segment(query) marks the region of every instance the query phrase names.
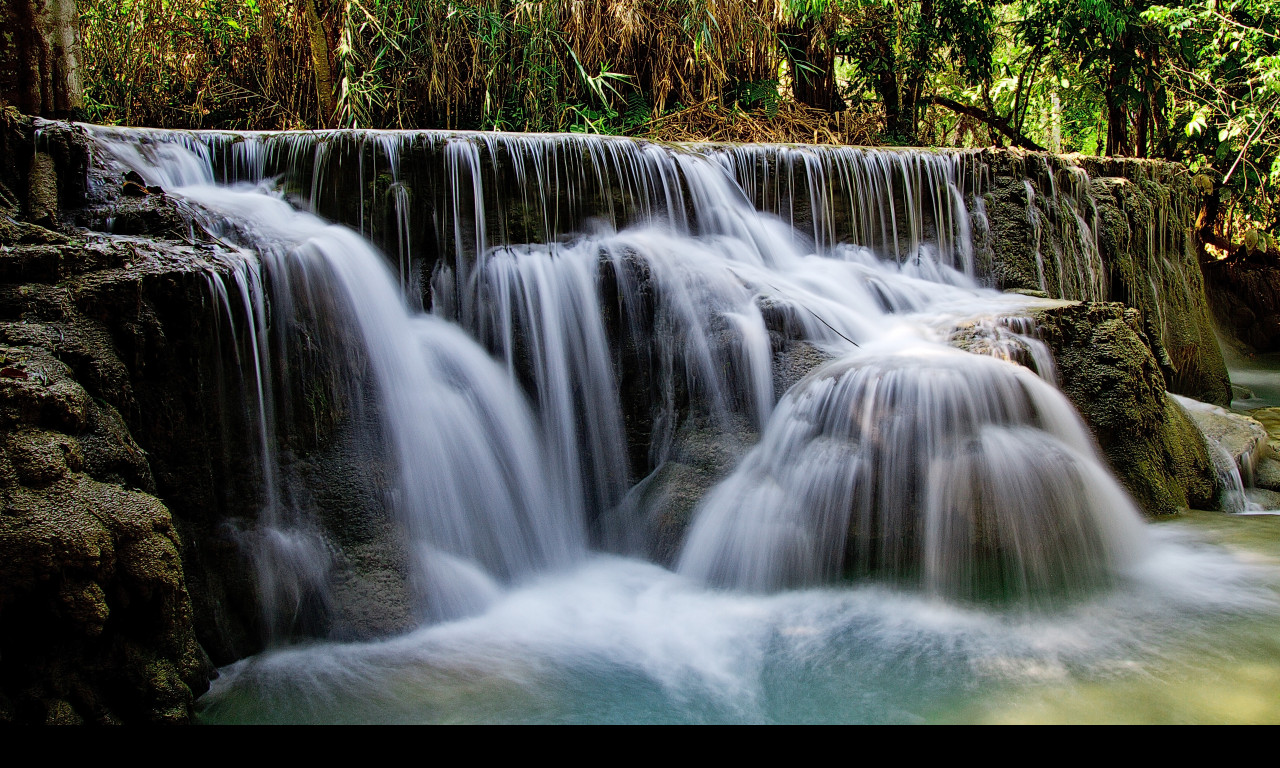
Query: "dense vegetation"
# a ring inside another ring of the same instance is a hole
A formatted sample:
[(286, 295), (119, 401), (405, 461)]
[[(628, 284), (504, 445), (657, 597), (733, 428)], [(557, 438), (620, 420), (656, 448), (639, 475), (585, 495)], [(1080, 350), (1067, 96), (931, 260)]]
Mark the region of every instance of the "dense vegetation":
[(80, 0), (88, 119), (103, 122), (199, 127), (428, 127), (621, 133), (667, 139), (770, 140), (958, 146), (1011, 145), (1032, 149), (1174, 159), (1187, 163), (1203, 193), (1200, 228), (1205, 257), (1275, 253), (1280, 214), (1273, 188), (1280, 179), (1280, 39), (1277, 35), (1278, 0), (1202, 0), (1162, 5), (1143, 0), (442, 0)]

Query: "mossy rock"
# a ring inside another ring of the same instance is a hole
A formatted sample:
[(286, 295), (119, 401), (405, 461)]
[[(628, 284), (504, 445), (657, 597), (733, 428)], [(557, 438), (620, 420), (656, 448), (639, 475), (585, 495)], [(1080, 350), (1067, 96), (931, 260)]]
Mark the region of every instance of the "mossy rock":
[[(10, 719), (25, 722), (186, 722), (195, 697), (205, 689), (210, 669), (192, 631), (190, 601), (184, 583), (179, 541), (169, 512), (157, 498), (70, 471), (42, 488), (9, 488), (0, 522), (0, 684), (12, 705)], [(5, 452), (12, 456), (14, 444), (59, 445), (47, 432), (30, 431), (8, 441)], [(147, 670), (162, 668), (166, 674), (156, 675)]]
[[(1006, 290), (1043, 292), (1056, 299), (1121, 302), (1140, 311), (1140, 323), (1172, 392), (1225, 406), (1231, 399), (1230, 386), (1208, 306), (1204, 282), (1190, 235), (1192, 211), (1190, 181), (1179, 165), (1156, 161), (1067, 157), (990, 150), (978, 153), (989, 169), (991, 184), (984, 194), (987, 232), (978, 244), (985, 276), (995, 287)], [(1096, 238), (1096, 251), (1080, 242), (1081, 236)]]
[(1151, 515), (1168, 514), (1187, 508), (1210, 509), (1216, 507), (1219, 489), (1204, 437), (1184, 409), (1167, 393), (1164, 380), (1136, 311), (1117, 303), (1077, 303), (1033, 312), (1043, 338), (1055, 355), (1061, 387), (1093, 432), (1108, 463), (1142, 510)]

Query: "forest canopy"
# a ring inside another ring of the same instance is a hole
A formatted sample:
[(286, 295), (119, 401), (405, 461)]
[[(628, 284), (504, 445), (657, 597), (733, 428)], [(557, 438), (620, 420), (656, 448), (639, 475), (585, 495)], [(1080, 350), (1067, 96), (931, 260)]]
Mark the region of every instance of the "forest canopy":
[(330, 127), (433, 128), (616, 133), (672, 140), (787, 141), (968, 147), (1001, 146), (1177, 160), (1187, 164), (1203, 197), (1198, 225), (1204, 258), (1275, 251), (1279, 211), (1273, 192), (1280, 177), (1280, 41), (1276, 0), (1158, 3), (1141, 0), (591, 0), (80, 0), (86, 119), (97, 122), (180, 127), (277, 129)]

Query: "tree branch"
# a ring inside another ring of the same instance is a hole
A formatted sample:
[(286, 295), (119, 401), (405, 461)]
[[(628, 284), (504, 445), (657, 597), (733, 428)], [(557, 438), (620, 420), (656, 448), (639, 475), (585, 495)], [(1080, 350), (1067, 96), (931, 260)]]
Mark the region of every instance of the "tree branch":
[(1007, 120), (980, 108), (963, 104), (942, 96), (933, 96), (930, 101), (934, 104), (944, 107), (954, 112), (972, 117), (987, 124), (1007, 137), (1014, 146), (1033, 151), (1047, 152), (1048, 150), (1032, 141), (1010, 126)]

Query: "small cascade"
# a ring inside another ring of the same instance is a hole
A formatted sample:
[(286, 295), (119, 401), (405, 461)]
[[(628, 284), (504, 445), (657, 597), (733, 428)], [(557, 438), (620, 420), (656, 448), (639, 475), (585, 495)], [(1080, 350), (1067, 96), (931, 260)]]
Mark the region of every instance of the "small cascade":
[(1021, 366), (936, 345), (916, 344), (886, 352), (882, 344), (852, 353), (818, 370), (788, 393), (754, 451), (705, 501), (680, 560), (680, 571), (718, 585), (757, 590), (821, 584), (844, 577), (877, 576), (918, 586), (939, 596), (966, 599), (1002, 596), (1024, 604), (1049, 594), (1081, 594), (1131, 559), (1142, 538), (1132, 501), (1102, 467), (1081, 421), (1051, 386)]
[[(219, 328), (228, 338), (218, 346), (229, 348), (234, 375), (224, 371), (218, 382), (236, 391), (223, 393), (220, 411), (224, 436), (246, 427), (252, 435), (240, 444), (247, 444), (255, 465), (240, 469), (257, 481), (259, 512), (255, 528), (237, 531), (237, 538), (246, 552), (258, 578), (263, 604), (263, 623), (269, 638), (284, 639), (296, 631), (315, 631), (318, 620), (328, 611), (328, 584), (333, 563), (329, 549), (315, 523), (290, 504), (287, 481), (281, 474), (281, 459), (276, 437), (278, 424), (273, 388), (275, 348), (270, 344), (266, 313), (267, 299), (261, 263), (246, 252), (241, 260), (232, 264), (228, 280), (211, 271), (208, 284), (219, 308)], [(224, 466), (233, 464), (233, 456), (223, 455)]]
[[(1106, 299), (1108, 284), (1097, 238), (1098, 208), (1089, 190), (1089, 177), (1080, 167), (1059, 164), (1052, 158), (1030, 155), (1025, 188), (1028, 221), (1033, 231), (1035, 259), (1040, 290), (1065, 299), (1097, 301)], [(1044, 195), (1038, 197), (1033, 179), (1040, 180)]]
[[(260, 482), (261, 511), (244, 529), (271, 624), (285, 638), (336, 599), (327, 592), (343, 557), (321, 496), (293, 466), (338, 442), (351, 447), (396, 523), (420, 617), (440, 621), (481, 612), (515, 583), (572, 566), (592, 549), (641, 553), (669, 489), (656, 489), (689, 454), (686, 436), (698, 430), (733, 436), (707, 450), (727, 477), (709, 472), (679, 559), (680, 573), (714, 585), (761, 592), (866, 577), (957, 600), (1001, 599), (1024, 605), (1078, 596), (1113, 582), (1142, 555), (1143, 535), (1135, 508), (1104, 468), (1078, 417), (1053, 385), (1053, 361), (1023, 311), (1038, 299), (991, 291), (974, 243), (986, 170), (974, 153), (785, 147), (667, 146), (618, 138), (418, 132), (192, 133), (94, 128), (99, 147), (183, 201), (203, 230), (244, 249), (245, 264), (212, 281), (235, 354)], [(1088, 181), (1081, 171), (1036, 204), (1041, 227), (1072, 227), (1076, 238), (1044, 260), (1042, 281), (1089, 298), (1101, 291), (1091, 219), (1082, 214)], [(793, 379), (798, 351), (833, 362)]]
[(902, 262), (923, 255), (972, 276), (975, 266), (966, 197), (976, 192), (978, 170), (968, 152), (901, 152), (852, 147), (825, 148), (780, 146), (764, 149), (755, 146), (709, 147), (701, 150), (726, 168), (756, 207), (779, 216), (791, 227), (810, 234), (819, 253), (829, 253), (840, 243), (857, 243)]
[(1267, 458), (1271, 451), (1266, 430), (1261, 424), (1248, 417), (1233, 413), (1224, 408), (1170, 393), (1170, 397), (1177, 401), (1193, 418), (1205, 439), (1222, 493), (1221, 506), (1224, 511), (1237, 513), (1260, 511), (1263, 507), (1249, 498), (1249, 491), (1254, 488), (1254, 476), (1260, 462)]

